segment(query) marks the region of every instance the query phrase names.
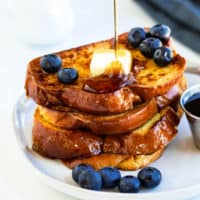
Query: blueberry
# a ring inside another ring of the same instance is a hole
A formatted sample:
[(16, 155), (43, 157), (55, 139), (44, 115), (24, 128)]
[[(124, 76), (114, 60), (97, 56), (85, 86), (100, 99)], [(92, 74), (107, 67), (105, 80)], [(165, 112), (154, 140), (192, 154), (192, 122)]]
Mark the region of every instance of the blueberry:
[(164, 47), (161, 47), (157, 49), (156, 50), (154, 53), (153, 58), (156, 64), (160, 66), (165, 66), (167, 65), (172, 61), (173, 57), (173, 52), (170, 48), (166, 47), (162, 46)]
[(90, 165), (84, 164), (79, 164), (81, 165), (77, 165), (72, 171), (72, 177), (74, 180), (74, 181), (78, 183), (78, 178), (81, 172), (88, 170), (93, 170), (93, 169)]
[(74, 82), (76, 79), (77, 81), (78, 75), (78, 73), (76, 69), (72, 68), (64, 68), (60, 70), (59, 69), (58, 76), (58, 80), (63, 83), (66, 84), (70, 84)]
[(146, 33), (144, 29), (142, 28), (138, 28), (140, 27), (131, 29), (129, 33), (128, 34), (128, 44), (133, 47), (136, 48), (138, 47), (142, 40), (143, 41), (145, 38), (146, 40)]
[(120, 192), (125, 193), (135, 193), (139, 192), (140, 188), (140, 180), (137, 178), (133, 176), (126, 176), (122, 178), (119, 183), (118, 187)]
[(80, 186), (81, 187), (86, 189), (95, 190), (101, 190), (102, 188), (102, 178), (100, 174), (96, 171), (94, 169), (92, 170), (86, 170), (82, 171), (78, 177), (78, 182)]
[(159, 39), (150, 37), (151, 38), (148, 38), (144, 40), (141, 42), (139, 47), (141, 52), (142, 52), (143, 55), (149, 58), (152, 58), (154, 53), (156, 49), (162, 46), (162, 42)]
[(55, 73), (61, 68), (62, 62), (61, 58), (58, 56), (54, 54), (48, 54), (50, 55), (46, 55), (42, 57), (40, 61), (40, 65), (45, 72), (48, 73)]
[(146, 188), (153, 188), (159, 185), (161, 181), (161, 173), (158, 169), (151, 167), (147, 167), (143, 169), (138, 173), (138, 178), (140, 181), (142, 186)]
[(149, 30), (149, 34), (151, 37), (155, 37), (160, 39), (161, 41), (166, 42), (170, 39), (171, 34), (171, 30), (169, 26), (162, 24), (158, 24), (154, 26)]
[(114, 188), (119, 182), (121, 178), (121, 175), (119, 170), (115, 168), (109, 167), (104, 167), (106, 168), (101, 168), (103, 169), (99, 170), (100, 175), (101, 173), (103, 184), (103, 188)]

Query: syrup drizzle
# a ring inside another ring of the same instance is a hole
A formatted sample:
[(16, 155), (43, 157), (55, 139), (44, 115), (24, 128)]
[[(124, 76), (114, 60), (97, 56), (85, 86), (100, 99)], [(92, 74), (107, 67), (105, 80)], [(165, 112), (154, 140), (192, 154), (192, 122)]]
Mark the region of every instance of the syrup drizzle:
[(118, 0), (113, 0), (114, 10), (114, 42), (115, 60), (111, 63), (107, 67), (104, 73), (98, 76), (90, 78), (91, 79), (86, 80), (83, 86), (83, 90), (90, 92), (99, 94), (103, 93), (107, 93), (115, 91), (123, 87), (136, 83), (136, 80), (133, 74), (131, 73), (127, 75), (123, 74), (123, 69), (121, 64), (118, 60)]
[(113, 92), (119, 89), (132, 84), (136, 83), (136, 80), (132, 73), (131, 73), (127, 75), (120, 73), (116, 73), (112, 74), (103, 74), (86, 80), (83, 86), (83, 90), (93, 93), (99, 94)]
[(115, 58), (117, 61), (117, 56), (118, 42), (118, 0), (113, 0), (114, 8), (114, 46), (115, 54)]

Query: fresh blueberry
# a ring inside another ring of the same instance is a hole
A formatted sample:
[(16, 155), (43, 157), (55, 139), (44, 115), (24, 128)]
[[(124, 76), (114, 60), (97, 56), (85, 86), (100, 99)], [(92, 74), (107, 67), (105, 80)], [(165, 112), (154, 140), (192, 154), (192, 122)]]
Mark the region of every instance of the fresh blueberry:
[(42, 57), (40, 61), (40, 65), (45, 72), (48, 73), (55, 73), (61, 68), (62, 62), (61, 58), (58, 56), (54, 54), (48, 54), (50, 55), (46, 55)]
[(171, 30), (169, 26), (162, 24), (158, 24), (154, 26), (149, 30), (149, 34), (151, 37), (155, 37), (160, 39), (161, 41), (166, 42), (170, 39), (171, 34)]
[(166, 47), (162, 46), (164, 47), (161, 47), (157, 49), (156, 50), (154, 53), (153, 58), (155, 62), (158, 66), (165, 66), (169, 64), (171, 62), (173, 58), (173, 52), (170, 48)]
[(76, 69), (72, 68), (64, 68), (60, 70), (59, 71), (57, 75), (58, 75), (58, 80), (63, 83), (66, 84), (70, 84), (77, 80), (78, 76), (78, 73)]
[(138, 178), (140, 181), (142, 186), (146, 188), (153, 188), (159, 185), (161, 181), (161, 173), (158, 169), (151, 167), (147, 167), (143, 169), (138, 173)]
[(143, 55), (149, 58), (152, 58), (154, 53), (156, 49), (162, 46), (162, 42), (159, 39), (150, 37), (151, 38), (148, 38), (144, 40), (141, 42), (139, 47), (141, 52), (142, 52)]
[(128, 44), (133, 47), (136, 48), (138, 47), (142, 40), (143, 41), (145, 38), (146, 40), (146, 33), (144, 29), (139, 27), (137, 28), (135, 28), (131, 29), (129, 33), (128, 34)]
[(93, 169), (90, 165), (84, 164), (80, 164), (76, 166), (72, 171), (72, 177), (74, 180), (74, 181), (78, 183), (78, 178), (81, 172), (88, 170), (93, 170)]
[(103, 184), (103, 188), (112, 188), (116, 187), (120, 180), (121, 179), (121, 175), (119, 170), (115, 168), (109, 167), (104, 167), (106, 168), (101, 168), (103, 169), (99, 170), (100, 175), (101, 173)]
[(80, 186), (81, 187), (86, 189), (95, 190), (101, 190), (102, 188), (102, 178), (100, 174), (96, 171), (94, 169), (92, 170), (85, 170), (80, 173), (78, 177), (78, 182)]
[(119, 183), (118, 187), (120, 192), (125, 193), (135, 193), (139, 192), (140, 188), (140, 180), (137, 178), (133, 176), (126, 176), (122, 178)]

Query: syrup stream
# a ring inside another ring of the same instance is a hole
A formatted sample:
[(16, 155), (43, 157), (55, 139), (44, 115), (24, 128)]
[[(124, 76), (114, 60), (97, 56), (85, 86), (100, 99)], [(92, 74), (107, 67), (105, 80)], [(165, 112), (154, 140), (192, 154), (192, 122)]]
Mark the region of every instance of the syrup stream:
[(117, 56), (118, 42), (118, 3), (117, 1), (119, 0), (113, 0), (114, 6), (114, 46), (115, 54), (115, 58), (117, 61)]

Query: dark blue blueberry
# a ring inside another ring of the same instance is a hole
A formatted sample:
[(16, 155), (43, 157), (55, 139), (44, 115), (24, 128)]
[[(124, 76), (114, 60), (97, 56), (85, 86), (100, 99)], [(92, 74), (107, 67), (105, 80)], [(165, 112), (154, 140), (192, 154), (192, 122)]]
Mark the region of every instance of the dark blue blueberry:
[(58, 76), (58, 80), (61, 82), (65, 84), (70, 84), (77, 80), (78, 76), (78, 73), (76, 69), (72, 68), (64, 68), (60, 70), (59, 69)]
[(86, 189), (95, 190), (101, 190), (102, 188), (102, 178), (101, 176), (97, 171), (93, 170), (85, 170), (81, 172), (78, 177), (78, 182), (80, 186), (81, 187)]
[(140, 188), (140, 180), (137, 178), (133, 176), (126, 176), (122, 178), (119, 183), (118, 187), (120, 192), (125, 193), (135, 193), (139, 192)]
[(158, 24), (154, 26), (150, 29), (149, 34), (151, 37), (155, 37), (160, 39), (161, 41), (166, 42), (170, 39), (171, 34), (171, 30), (169, 26), (162, 24)]
[(62, 65), (62, 61), (60, 57), (54, 54), (48, 54), (50, 55), (46, 55), (42, 57), (40, 61), (40, 65), (45, 72), (48, 73), (55, 73), (60, 69)]
[(74, 181), (78, 183), (78, 178), (81, 172), (88, 170), (93, 170), (93, 169), (90, 165), (84, 164), (79, 164), (81, 165), (77, 165), (72, 171), (72, 177), (74, 180)]
[(133, 47), (136, 48), (138, 47), (142, 40), (143, 41), (145, 38), (146, 40), (146, 33), (144, 29), (142, 28), (138, 28), (140, 27), (131, 29), (129, 33), (128, 34), (128, 44)]
[(141, 52), (142, 52), (143, 55), (149, 58), (152, 58), (154, 53), (156, 49), (162, 46), (162, 42), (159, 39), (150, 37), (151, 38), (148, 38), (144, 40), (141, 42), (139, 47)]
[(100, 175), (101, 173), (103, 184), (103, 188), (112, 188), (116, 187), (120, 180), (121, 179), (121, 175), (119, 170), (115, 168), (109, 167), (104, 167), (106, 168), (101, 168), (103, 169), (99, 170)]
[(138, 173), (138, 178), (140, 181), (142, 186), (146, 188), (153, 188), (159, 185), (161, 181), (161, 173), (158, 169), (151, 167), (147, 167), (143, 169)]
[(161, 47), (157, 49), (156, 50), (154, 53), (153, 58), (155, 62), (158, 66), (165, 66), (169, 64), (173, 59), (173, 52), (170, 48), (166, 47), (162, 46), (164, 47)]

